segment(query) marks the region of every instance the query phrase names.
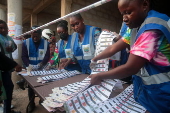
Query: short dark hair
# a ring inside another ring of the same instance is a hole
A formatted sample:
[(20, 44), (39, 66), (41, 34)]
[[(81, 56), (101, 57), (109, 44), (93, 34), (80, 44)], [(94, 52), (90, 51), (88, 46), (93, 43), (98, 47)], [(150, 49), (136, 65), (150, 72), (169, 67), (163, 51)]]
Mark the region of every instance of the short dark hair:
[[(37, 33), (42, 34), (42, 30), (40, 29), (37, 30), (32, 33)], [(31, 27), (31, 30), (35, 29), (39, 27), (38, 25), (35, 25)]]
[(66, 30), (68, 30), (68, 26), (67, 28), (68, 24), (69, 23), (65, 20), (61, 20), (61, 22), (60, 20), (57, 26), (57, 27), (61, 27)]
[(72, 17), (76, 17), (78, 19), (82, 20), (83, 19), (80, 13), (70, 16), (70, 19)]
[(3, 24), (7, 26), (7, 23), (3, 20), (0, 19), (0, 24)]

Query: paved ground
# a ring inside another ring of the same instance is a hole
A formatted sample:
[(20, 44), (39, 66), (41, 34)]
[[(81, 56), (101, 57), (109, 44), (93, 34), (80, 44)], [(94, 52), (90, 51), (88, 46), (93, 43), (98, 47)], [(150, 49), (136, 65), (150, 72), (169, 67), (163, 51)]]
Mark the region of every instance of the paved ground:
[[(14, 106), (14, 110), (19, 111), (23, 112), (21, 113), (26, 113), (26, 108), (28, 104), (28, 102), (27, 89), (25, 90), (17, 89), (19, 90), (14, 90), (13, 95), (13, 99), (12, 103)], [(38, 101), (39, 103), (39, 99), (37, 96), (35, 100), (36, 105), (36, 109), (31, 113), (49, 113), (43, 106), (39, 105)], [(3, 113), (2, 108), (1, 106), (0, 109), (0, 113)], [(62, 113), (58, 111), (58, 112), (55, 113)]]

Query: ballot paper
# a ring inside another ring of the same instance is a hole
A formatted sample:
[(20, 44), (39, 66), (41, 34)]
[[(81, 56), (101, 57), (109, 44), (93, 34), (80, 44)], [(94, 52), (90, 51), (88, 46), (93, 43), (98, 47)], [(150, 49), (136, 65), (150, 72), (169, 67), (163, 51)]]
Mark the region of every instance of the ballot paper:
[(21, 72), (18, 72), (18, 74), (24, 76), (28, 76), (28, 74), (26, 70), (24, 69), (23, 68)]
[(61, 73), (68, 71), (64, 69), (60, 70), (55, 69), (45, 70), (45, 66), (40, 69), (39, 70), (39, 65), (33, 65), (29, 64), (29, 66), (27, 68), (27, 74), (30, 76), (36, 76), (47, 75)]
[(145, 113), (146, 111), (146, 109), (134, 100), (133, 93), (133, 85), (132, 85), (128, 87), (122, 92), (122, 93), (115, 97), (98, 104), (94, 105), (94, 113)]
[[(100, 35), (97, 43), (96, 48), (95, 56), (97, 56), (99, 54), (109, 46), (115, 43), (113, 40), (113, 39), (117, 37), (113, 34), (113, 32), (106, 31), (102, 31)], [(111, 57), (113, 61), (114, 60), (120, 60), (120, 52), (117, 53)]]
[[(99, 37), (98, 41), (96, 45), (95, 56), (99, 55), (101, 52), (105, 50), (108, 46), (112, 45), (114, 41), (112, 40), (116, 37), (113, 35), (113, 32), (106, 31), (102, 31), (102, 32)], [(108, 71), (109, 63), (109, 58), (104, 59), (98, 60), (96, 65), (94, 69), (93, 68), (91, 74), (96, 74), (101, 72), (105, 72)], [(116, 54), (112, 56), (112, 60), (120, 60), (120, 52), (116, 53)]]
[(47, 110), (51, 111), (50, 110), (58, 107), (62, 107), (65, 102), (69, 100), (69, 99), (73, 97), (79, 93), (85, 90), (90, 84), (90, 82), (91, 78), (88, 78), (88, 77), (83, 80), (83, 81), (70, 84), (66, 85), (68, 86), (61, 87), (57, 87), (51, 90), (54, 92), (51, 94), (49, 94), (49, 97), (45, 97), (47, 98), (43, 101), (43, 105)]
[(93, 68), (91, 74), (96, 74), (97, 73), (104, 72), (108, 71), (109, 61), (109, 59), (104, 59), (102, 60), (98, 60), (96, 65), (94, 69)]
[[(29, 64), (29, 68), (30, 66), (32, 71), (36, 71), (40, 70), (40, 65), (33, 65)], [(46, 65), (41, 66), (41, 70), (43, 70), (48, 66), (48, 62)]]
[[(62, 73), (62, 71), (60, 70), (54, 69), (50, 69), (52, 70), (41, 70), (33, 71), (33, 70), (29, 72), (30, 77), (31, 76), (35, 76), (48, 75)], [(65, 71), (66, 71), (66, 70), (65, 69)]]
[(113, 88), (116, 84), (116, 82), (110, 79), (106, 79), (108, 80), (104, 80), (101, 84), (102, 85), (95, 85), (87, 89), (81, 93), (80, 93), (76, 96), (75, 96), (69, 100), (64, 104), (65, 109), (67, 113), (93, 113), (95, 110), (94, 105), (98, 104), (108, 99), (113, 89)]
[[(37, 78), (37, 82), (45, 83), (48, 82), (55, 81), (67, 78), (78, 75), (78, 74), (82, 74), (80, 72), (76, 70), (72, 71), (68, 71), (58, 74), (52, 73), (54, 72), (56, 71), (51, 72), (53, 71), (51, 69), (50, 71), (46, 71), (48, 75), (49, 74), (53, 74), (51, 73), (55, 74), (56, 75), (51, 75), (40, 77)], [(40, 74), (39, 70), (38, 72), (36, 71), (37, 74)], [(43, 74), (43, 71), (42, 72)]]

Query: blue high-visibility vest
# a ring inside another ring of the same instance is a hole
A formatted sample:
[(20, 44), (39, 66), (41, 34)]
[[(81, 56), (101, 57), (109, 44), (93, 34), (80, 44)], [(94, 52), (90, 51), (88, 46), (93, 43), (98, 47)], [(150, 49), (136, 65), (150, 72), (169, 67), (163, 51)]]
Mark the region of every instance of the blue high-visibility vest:
[[(148, 110), (149, 112), (154, 113), (170, 113), (170, 66), (159, 66), (154, 64), (148, 61), (143, 69), (142, 73), (143, 74), (139, 73), (133, 76), (134, 90), (134, 97), (137, 102), (138, 102)], [(144, 32), (148, 30), (153, 30), (157, 29), (161, 31), (170, 43), (170, 19), (167, 15), (159, 13), (153, 10), (151, 10), (143, 23), (139, 29), (138, 33), (137, 34), (136, 39)]]
[(24, 42), (25, 46), (26, 45), (28, 52), (29, 60), (30, 62), (29, 63), (33, 65), (36, 65), (41, 62), (44, 58), (47, 50), (48, 44), (49, 43), (45, 40), (41, 38), (40, 41), (40, 43), (37, 49), (36, 47), (32, 39), (33, 38), (29, 38), (30, 39), (26, 39)]
[[(60, 59), (73, 58), (73, 56), (71, 54), (71, 48), (69, 51), (71, 41), (72, 35), (69, 35), (67, 43), (64, 49), (64, 40), (59, 39), (61, 40), (59, 40), (57, 45), (58, 47), (59, 55)], [(66, 67), (65, 68), (66, 70), (71, 71), (76, 70), (81, 71), (81, 68), (79, 64), (77, 63), (73, 64), (70, 64)]]

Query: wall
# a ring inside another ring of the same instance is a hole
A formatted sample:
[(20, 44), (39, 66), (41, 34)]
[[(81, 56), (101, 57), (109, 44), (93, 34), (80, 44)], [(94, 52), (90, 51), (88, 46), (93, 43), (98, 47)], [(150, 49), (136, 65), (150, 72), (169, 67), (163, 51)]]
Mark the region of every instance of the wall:
[[(45, 13), (40, 13), (37, 15), (38, 21), (38, 25), (40, 26), (52, 21), (58, 18), (60, 18), (60, 15), (58, 16)], [(57, 24), (54, 24), (50, 25), (44, 28), (45, 29), (50, 29), (56, 32), (56, 30)]]
[[(102, 5), (95, 8), (91, 9), (88, 11), (81, 13), (82, 17), (83, 16), (85, 24), (94, 26), (99, 27), (103, 29), (107, 29), (111, 31), (119, 32), (122, 22), (122, 16), (121, 16), (117, 7), (117, 0), (114, 0), (114, 2), (112, 1), (108, 3)], [(89, 5), (94, 3), (98, 1), (99, 0), (73, 0), (72, 7), (72, 11), (74, 11)]]
[[(37, 25), (41, 26), (58, 18), (60, 18), (61, 7), (61, 3), (60, 0), (57, 0), (51, 4), (43, 9), (42, 10), (41, 12), (37, 14)], [(24, 2), (25, 6), (22, 7), (29, 9), (29, 7), (31, 7), (30, 11), (31, 10), (35, 9), (39, 2), (43, 0), (30, 0), (29, 2), (26, 0), (24, 0)], [(23, 25), (23, 33), (26, 32), (30, 30), (30, 24), (31, 26), (30, 20), (31, 22), (31, 16), (28, 20), (28, 22)], [(50, 25), (42, 29), (50, 29), (54, 31), (56, 31), (56, 27), (57, 25), (55, 24), (51, 24), (53, 25)], [(29, 12), (26, 14), (25, 12), (25, 16), (27, 16)], [(25, 4), (29, 4), (28, 6)], [(34, 2), (35, 1), (37, 2)], [(30, 5), (32, 6), (29, 6)]]
[[(114, 0), (110, 2), (97, 7), (85, 12), (81, 13), (82, 17), (83, 16), (85, 24), (94, 26), (99, 27), (103, 29), (107, 29), (111, 31), (114, 31), (118, 33), (120, 29), (122, 21), (122, 17), (119, 12), (117, 6), (117, 4), (118, 0)], [(60, 18), (60, 14), (58, 9), (56, 13), (56, 8), (57, 4), (60, 5), (62, 4), (59, 2), (58, 2), (51, 5), (45, 10), (47, 12), (42, 12), (37, 15), (38, 23), (40, 26), (58, 18)], [(92, 4), (98, 1), (99, 0), (71, 0), (73, 1), (71, 6), (71, 10), (72, 12), (76, 10), (78, 10), (82, 8)], [(29, 30), (30, 28), (30, 23), (28, 23), (23, 25), (23, 33)], [(47, 27), (45, 28), (53, 29), (51, 30), (56, 31), (56, 24), (54, 24)], [(56, 14), (54, 16), (53, 12), (54, 13)], [(73, 31), (72, 29), (71, 34)], [(47, 9), (50, 8), (52, 9)], [(50, 14), (51, 12), (52, 14)]]
[[(44, 12), (40, 13), (37, 15), (37, 23), (39, 24), (36, 24), (40, 26), (52, 21), (58, 18), (60, 18), (60, 16), (52, 15), (53, 14), (43, 13)], [(27, 23), (23, 25), (23, 33), (24, 33), (30, 30), (30, 25), (32, 24), (29, 23)], [(53, 24), (51, 25), (50, 25), (42, 29), (52, 29), (50, 30), (55, 31), (56, 34), (56, 30), (57, 24)]]

